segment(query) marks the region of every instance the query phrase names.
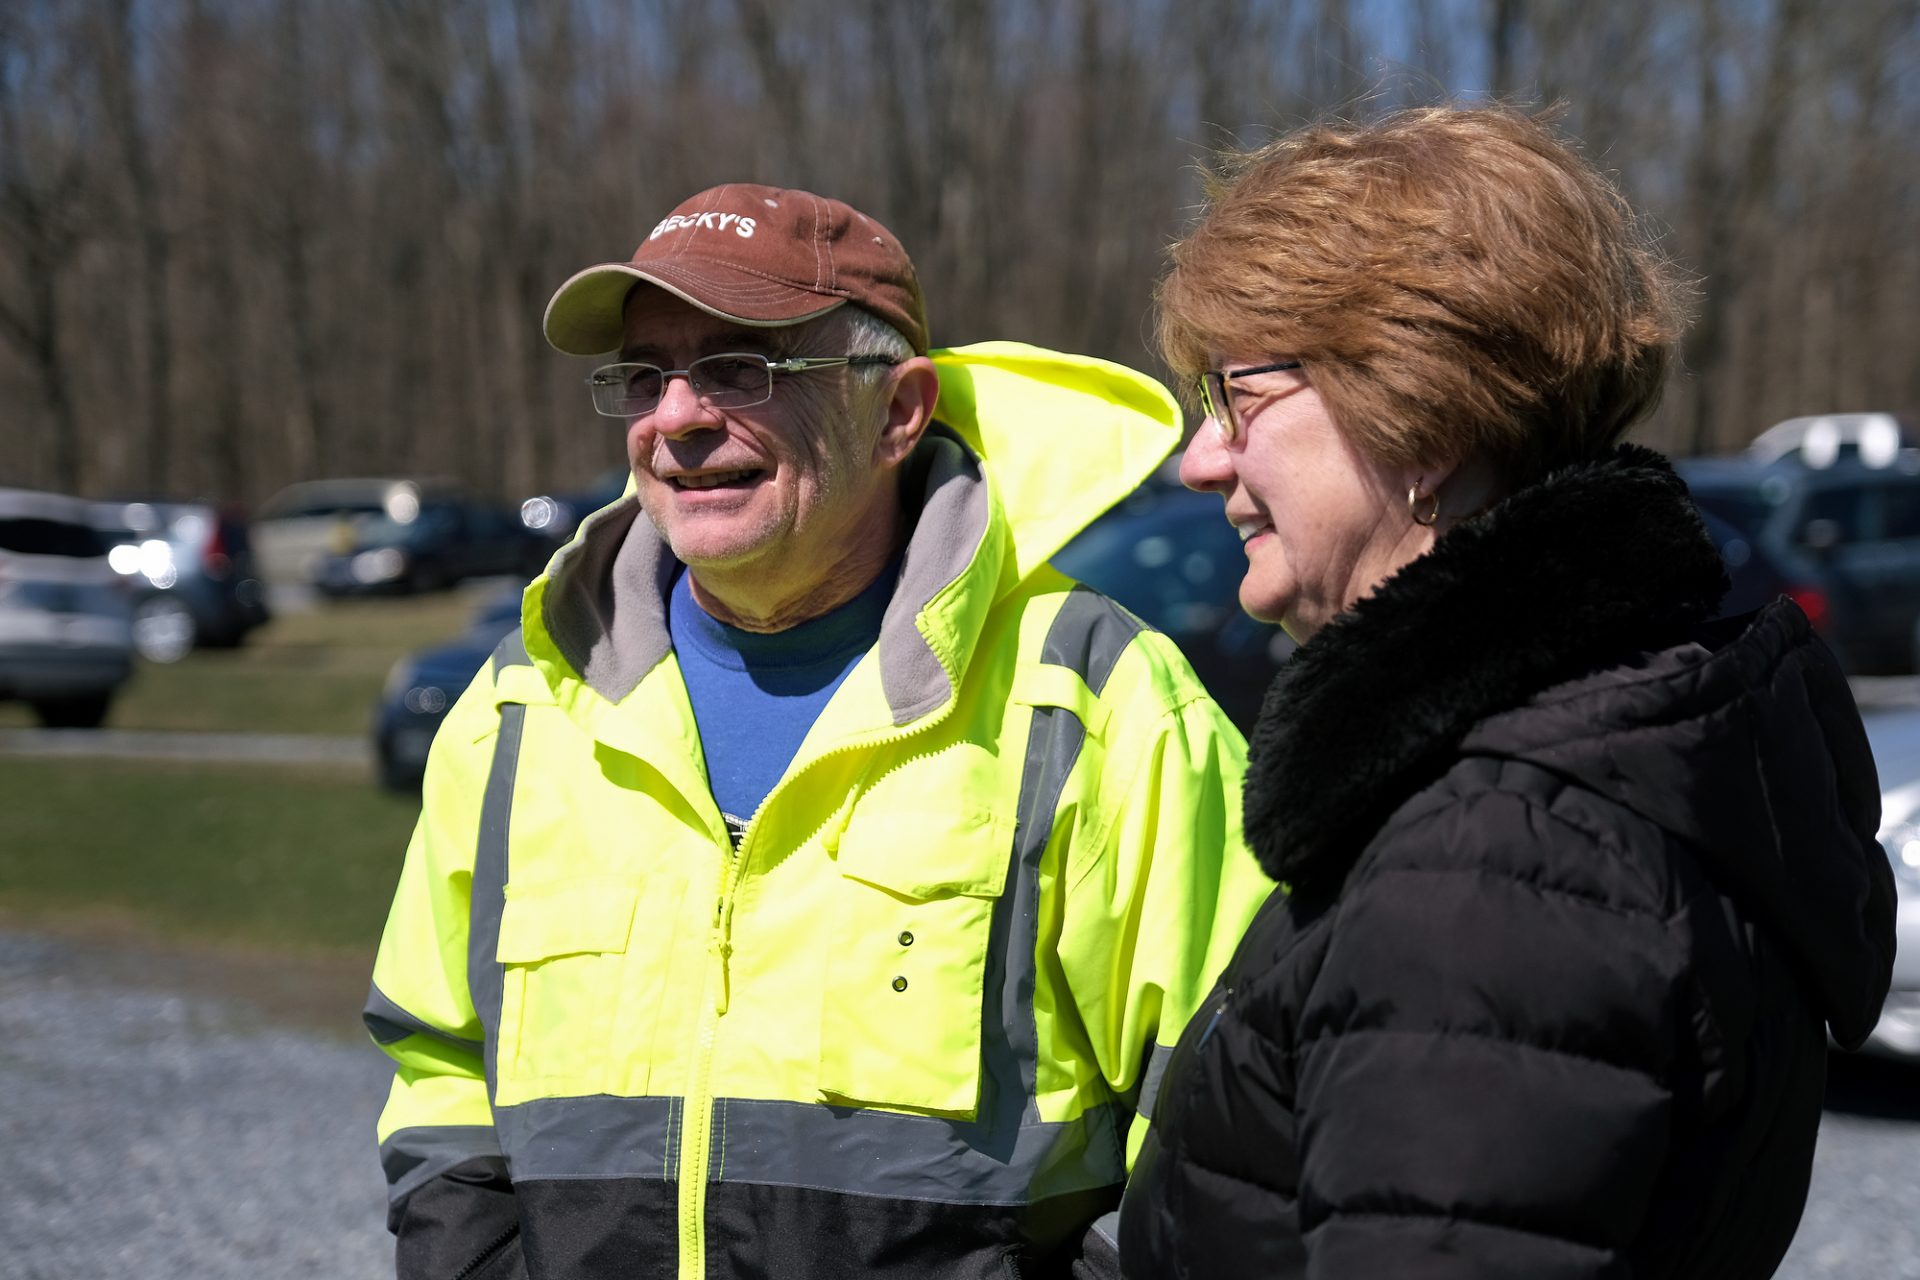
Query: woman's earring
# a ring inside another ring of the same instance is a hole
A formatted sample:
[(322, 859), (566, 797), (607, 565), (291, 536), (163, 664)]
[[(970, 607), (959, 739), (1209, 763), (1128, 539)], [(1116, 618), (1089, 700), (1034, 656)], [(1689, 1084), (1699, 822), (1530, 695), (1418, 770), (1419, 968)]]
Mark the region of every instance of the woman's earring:
[[(1417, 482), (1408, 489), (1408, 505), (1410, 517), (1415, 523), (1424, 527), (1433, 527), (1437, 522), (1439, 511), (1439, 502), (1437, 492), (1422, 496), (1421, 491), (1421, 483)], [(1423, 514), (1421, 507), (1422, 502), (1430, 504)]]

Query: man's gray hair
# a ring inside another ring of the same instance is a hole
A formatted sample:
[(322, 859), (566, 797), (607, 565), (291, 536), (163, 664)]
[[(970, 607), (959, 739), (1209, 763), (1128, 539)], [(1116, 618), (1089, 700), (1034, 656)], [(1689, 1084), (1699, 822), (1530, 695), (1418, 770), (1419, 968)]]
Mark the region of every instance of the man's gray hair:
[(844, 385), (860, 404), (889, 379), (895, 365), (914, 356), (912, 343), (887, 321), (851, 303), (810, 321), (772, 330), (773, 350), (777, 356), (816, 355), (881, 356), (893, 364), (868, 363), (855, 365), (845, 371), (847, 378)]
[[(857, 306), (849, 305), (843, 309), (846, 343), (844, 353), (853, 356), (883, 356), (897, 363), (911, 358), (914, 354), (911, 342), (887, 321)], [(884, 365), (861, 366), (862, 372), (884, 372)]]

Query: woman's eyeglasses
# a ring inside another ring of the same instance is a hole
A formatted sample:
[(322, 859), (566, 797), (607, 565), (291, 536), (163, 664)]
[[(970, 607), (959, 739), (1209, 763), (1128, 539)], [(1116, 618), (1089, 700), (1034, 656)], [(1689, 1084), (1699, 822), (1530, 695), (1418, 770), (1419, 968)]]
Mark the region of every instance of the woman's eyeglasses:
[(1230, 370), (1210, 370), (1201, 374), (1199, 379), (1201, 399), (1207, 415), (1214, 419), (1220, 432), (1223, 444), (1231, 444), (1242, 433), (1232, 404), (1230, 392), (1230, 381), (1235, 378), (1273, 372), (1297, 370), (1303, 367), (1302, 361), (1292, 360)]

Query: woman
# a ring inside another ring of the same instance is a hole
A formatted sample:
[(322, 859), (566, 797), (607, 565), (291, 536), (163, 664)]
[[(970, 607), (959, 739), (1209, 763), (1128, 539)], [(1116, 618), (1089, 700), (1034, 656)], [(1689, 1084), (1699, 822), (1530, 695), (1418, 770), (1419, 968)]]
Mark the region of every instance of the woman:
[(1242, 605), (1304, 643), (1264, 703), (1245, 794), (1248, 841), (1283, 890), (1266, 905), (1170, 1061), (1122, 1214), (1122, 1260), (1134, 1277), (1765, 1277), (1787, 1248), (1803, 1205), (1823, 1090), (1827, 1034), (1853, 1045), (1872, 1027), (1890, 978), (1894, 912), (1872, 761), (1845, 680), (1790, 601), (1710, 626), (1726, 578), (1682, 485), (1660, 455), (1617, 441), (1655, 402), (1680, 325), (1679, 288), (1606, 180), (1532, 118), (1503, 108), (1400, 112), (1372, 125), (1312, 127), (1242, 159), (1183, 244), (1159, 293), (1162, 350), (1208, 411), (1181, 469), (1188, 486), (1218, 493), (1247, 546)]

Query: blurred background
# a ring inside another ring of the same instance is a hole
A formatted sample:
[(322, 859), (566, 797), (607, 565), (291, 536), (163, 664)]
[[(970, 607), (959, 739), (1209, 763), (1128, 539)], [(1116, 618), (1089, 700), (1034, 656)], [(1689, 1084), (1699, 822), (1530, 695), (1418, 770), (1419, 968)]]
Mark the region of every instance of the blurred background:
[(1198, 200), (1197, 165), (1218, 145), (1251, 144), (1306, 116), (1490, 92), (1567, 105), (1563, 122), (1665, 232), (1665, 247), (1708, 285), (1680, 378), (1642, 438), (1679, 454), (1731, 449), (1791, 415), (1920, 403), (1917, 212), (1920, 132), (1912, 0), (1676, 0), (1590, 5), (1561, 0), (677, 0), (625, 3), (584, 0), (12, 0), (0, 9), (0, 396), (0, 473), (27, 487), (260, 501), (291, 480), (343, 474), (433, 473), (507, 496), (582, 482), (620, 455), (578, 391), (583, 370), (544, 347), (537, 321), (555, 285), (588, 262), (622, 258), (682, 196), (714, 182), (741, 178), (827, 190), (883, 218), (916, 255), (940, 344), (1011, 337), (1144, 364), (1148, 296), (1165, 254)]
[[(435, 727), (517, 611), (518, 588), (623, 480), (619, 427), (591, 411), (579, 362), (547, 349), (538, 322), (553, 287), (584, 264), (622, 258), (686, 194), (724, 180), (821, 189), (882, 217), (917, 259), (938, 345), (1013, 338), (1158, 368), (1149, 348), (1149, 295), (1215, 156), (1314, 117), (1489, 94), (1543, 106), (1611, 172), (1702, 290), (1682, 369), (1637, 438), (1680, 458), (1747, 609), (1784, 592), (1800, 602), (1854, 674), (1878, 755), (1907, 956), (1920, 956), (1920, 643), (1920, 0), (921, 0), (331, 0), (8, 0), (0, 6), (0, 1045), (0, 1235), (12, 1274), (364, 1275), (388, 1266), (371, 1132), (385, 1073), (354, 1020)], [(1869, 1060), (1839, 1059), (1813, 1196), (1788, 1276), (1920, 1276), (1911, 1187), (1920, 1139), (1920, 963), (1908, 961)], [(1243, 725), (1289, 643), (1234, 607), (1242, 554), (1216, 503), (1156, 481), (1117, 507), (1059, 559), (1176, 638)]]

